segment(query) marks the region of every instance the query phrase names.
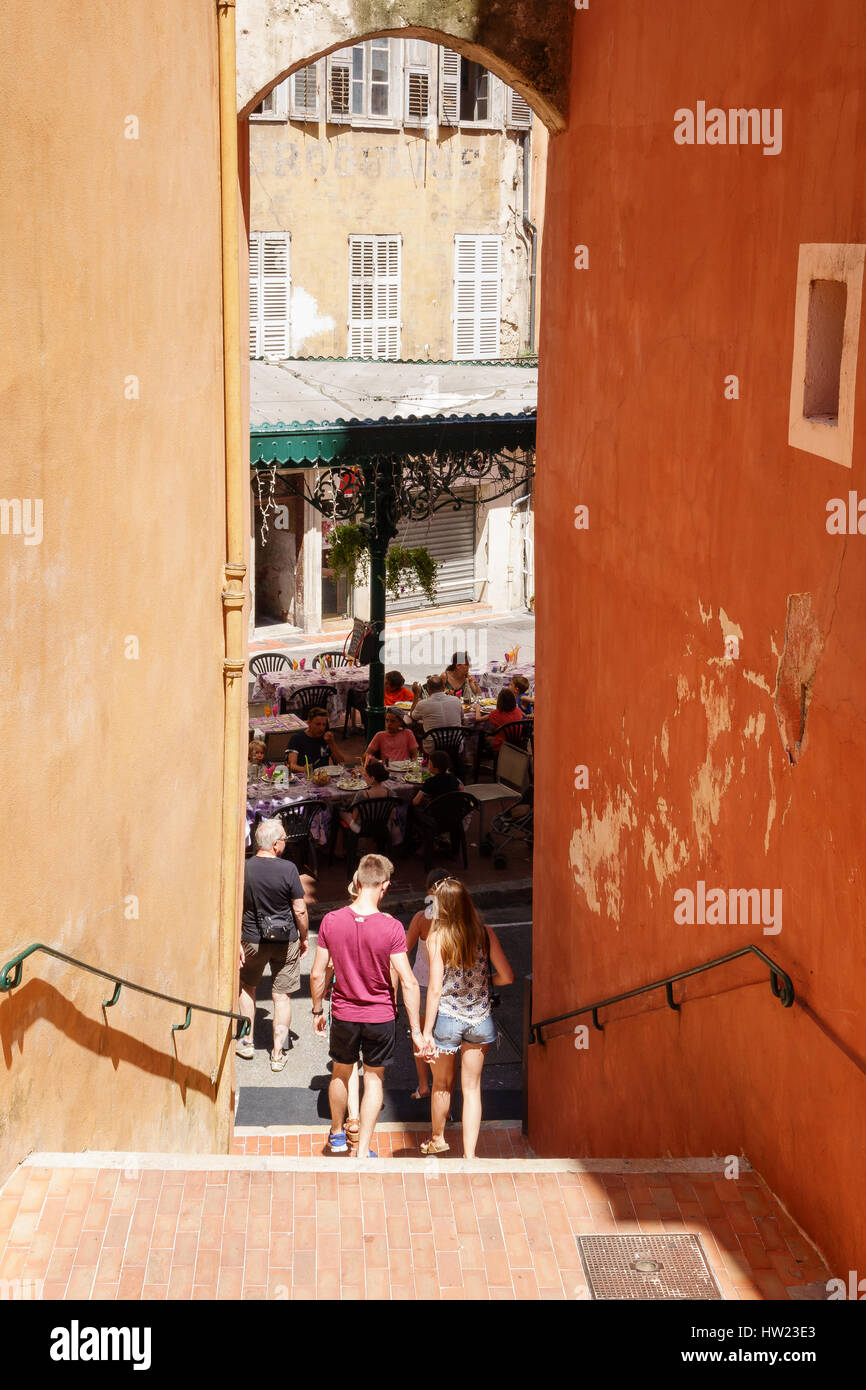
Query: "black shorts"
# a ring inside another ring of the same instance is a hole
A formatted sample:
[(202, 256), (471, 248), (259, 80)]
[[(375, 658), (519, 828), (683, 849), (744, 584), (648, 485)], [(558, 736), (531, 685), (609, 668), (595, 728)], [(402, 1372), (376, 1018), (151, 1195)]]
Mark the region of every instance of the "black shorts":
[(355, 1022), (331, 1018), (329, 1056), (336, 1062), (346, 1065), (353, 1065), (362, 1059), (365, 1066), (384, 1067), (393, 1060), (396, 1046), (396, 1019), (387, 1022), (369, 1023)]

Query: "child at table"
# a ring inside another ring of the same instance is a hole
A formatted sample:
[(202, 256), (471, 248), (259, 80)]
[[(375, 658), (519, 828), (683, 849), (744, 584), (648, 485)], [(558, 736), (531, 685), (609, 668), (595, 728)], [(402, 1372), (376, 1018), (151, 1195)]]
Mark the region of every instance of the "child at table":
[(529, 714), (535, 702), (528, 696), (529, 686), (529, 680), (521, 674), (514, 674), (507, 688), (515, 695), (517, 708), (523, 714)]
[(254, 739), (249, 742), (248, 755), (248, 763), (258, 765), (263, 764), (266, 752), (266, 745), (264, 741), (259, 739)]
[(406, 702), (411, 705), (414, 699), (413, 691), (405, 686), (404, 679), (401, 672), (395, 670), (385, 674), (384, 680), (385, 684), (384, 704), (387, 708), (398, 702)]
[(343, 828), (357, 835), (360, 829), (360, 823), (353, 809), (365, 801), (387, 798), (388, 792), (385, 786), (388, 776), (388, 771), (380, 761), (370, 760), (362, 770), (366, 788), (356, 794), (347, 811), (343, 812), (340, 817)]
[(497, 701), (496, 708), (488, 715), (487, 726), (492, 740), (491, 744), (494, 754), (498, 752), (504, 740), (504, 734), (496, 731), (501, 729), (505, 725), (523, 720), (523, 713), (517, 706), (517, 701), (514, 691), (507, 687), (500, 692)]
[(388, 710), (385, 716), (385, 730), (374, 735), (366, 750), (366, 759), (386, 759), (390, 762), (409, 759), (417, 755), (418, 745), (414, 734), (405, 726), (400, 711)]

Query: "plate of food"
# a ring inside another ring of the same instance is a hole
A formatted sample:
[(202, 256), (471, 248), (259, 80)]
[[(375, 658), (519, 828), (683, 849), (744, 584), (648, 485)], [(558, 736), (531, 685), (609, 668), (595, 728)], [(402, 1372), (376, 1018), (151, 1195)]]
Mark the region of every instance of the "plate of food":
[(388, 765), (389, 771), (406, 772), (413, 767), (413, 760), (409, 759), (404, 759), (400, 760), (389, 760)]
[(329, 778), (339, 777), (346, 775), (345, 769), (344, 765), (327, 765), (319, 769), (327, 774)]
[(405, 773), (405, 780), (408, 782), (420, 784), (424, 779), (424, 773), (419, 769), (415, 770), (410, 770)]
[(406, 711), (410, 710), (414, 703), (410, 701), (398, 701), (394, 703), (394, 708)]
[(366, 785), (363, 779), (349, 776), (343, 776), (336, 783), (337, 787), (343, 790), (350, 791), (356, 791), (363, 790)]

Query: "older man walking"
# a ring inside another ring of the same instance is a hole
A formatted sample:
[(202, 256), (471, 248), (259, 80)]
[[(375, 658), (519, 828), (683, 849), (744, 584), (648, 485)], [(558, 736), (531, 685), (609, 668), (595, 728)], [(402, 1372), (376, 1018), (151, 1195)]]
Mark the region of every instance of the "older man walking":
[(307, 951), (308, 916), (298, 869), (292, 861), (280, 857), (286, 845), (286, 830), (280, 819), (261, 820), (255, 835), (257, 854), (246, 861), (241, 939), (240, 1012), (250, 1020), (250, 1033), (237, 1046), (238, 1055), (248, 1059), (253, 1058), (252, 1030), (255, 1017), (256, 992), (266, 964), (270, 961), (274, 1010), (274, 1040), (270, 1061), (271, 1071), (280, 1072), (286, 1066), (287, 1054), (283, 1051), (291, 1021), (291, 994), (300, 987), (300, 957)]
[(379, 909), (390, 882), (394, 866), (383, 856), (368, 854), (361, 859), (351, 885), (352, 905), (326, 915), (319, 929), (317, 951), (310, 978), (315, 1031), (324, 1037), (327, 1026), (323, 1003), (328, 966), (332, 963), (335, 974), (331, 1005), (330, 1054), (334, 1065), (329, 1091), (331, 1125), (328, 1143), (331, 1153), (346, 1153), (348, 1146), (344, 1125), (348, 1100), (348, 1084), (354, 1064), (364, 1060), (364, 1093), (360, 1108), (360, 1128), (357, 1153), (359, 1157), (375, 1157), (369, 1146), (382, 1103), (384, 1067), (393, 1059), (396, 1042), (396, 1007), (391, 971), (399, 978), (416, 1050), (421, 1044), (418, 983), (408, 963), (405, 932), (400, 922)]

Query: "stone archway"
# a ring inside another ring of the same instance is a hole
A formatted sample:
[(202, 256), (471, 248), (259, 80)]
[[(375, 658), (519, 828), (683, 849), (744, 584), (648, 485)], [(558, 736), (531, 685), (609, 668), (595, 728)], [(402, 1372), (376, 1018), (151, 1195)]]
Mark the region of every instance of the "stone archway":
[(240, 116), (246, 116), (278, 81), (295, 69), (331, 51), (376, 34), (418, 37), (449, 46), (484, 65), (523, 95), (552, 133), (565, 128), (571, 65), (571, 0), (328, 0), (237, 0), (238, 102)]

